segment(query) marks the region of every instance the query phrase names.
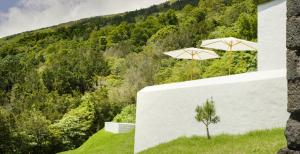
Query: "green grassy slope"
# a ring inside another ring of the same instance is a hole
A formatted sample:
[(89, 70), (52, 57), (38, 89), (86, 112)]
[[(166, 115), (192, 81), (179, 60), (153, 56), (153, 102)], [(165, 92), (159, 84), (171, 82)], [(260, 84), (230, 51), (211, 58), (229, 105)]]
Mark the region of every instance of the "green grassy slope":
[(284, 133), (282, 129), (274, 129), (272, 130), (258, 131), (249, 133), (245, 135), (232, 136), (228, 135), (222, 135), (215, 137), (211, 140), (207, 140), (206, 138), (200, 137), (196, 137), (188, 138), (184, 137), (180, 138), (168, 143), (159, 145), (159, 146), (152, 148), (141, 153), (142, 154), (158, 154), (156, 153), (165, 154), (197, 154), (195, 153), (204, 154), (274, 154), (281, 148), (285, 146), (285, 142), (283, 133)]
[(85, 143), (78, 148), (77, 149), (64, 152), (60, 153), (61, 154), (131, 154), (133, 153), (134, 143), (134, 132), (127, 133), (121, 134), (115, 134), (107, 132), (103, 130), (101, 130), (88, 139)]
[[(283, 129), (275, 129), (271, 130), (268, 130), (251, 132), (247, 134), (234, 136), (228, 135), (221, 135), (213, 137), (210, 141), (203, 137), (195, 137), (189, 138), (185, 137), (179, 138), (175, 140), (141, 152), (141, 154), (193, 154), (197, 153), (206, 154), (273, 154), (277, 152), (281, 148), (285, 146), (284, 132)], [(133, 153), (134, 139), (134, 132), (123, 134), (114, 134), (106, 132), (102, 130), (94, 135), (80, 147), (77, 149), (61, 153), (62, 154), (126, 154)]]

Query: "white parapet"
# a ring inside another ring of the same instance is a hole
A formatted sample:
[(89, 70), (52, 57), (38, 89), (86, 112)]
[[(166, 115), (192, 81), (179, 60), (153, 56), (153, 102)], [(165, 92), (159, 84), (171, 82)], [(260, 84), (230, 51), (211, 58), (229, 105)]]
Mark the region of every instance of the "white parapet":
[(135, 124), (131, 123), (123, 123), (109, 122), (105, 122), (105, 131), (106, 131), (114, 133), (125, 133), (129, 132), (135, 128)]
[(175, 139), (182, 136), (205, 135), (206, 131), (203, 125), (195, 120), (195, 107), (204, 103), (206, 99), (213, 97), (215, 101), (216, 111), (221, 120), (218, 124), (210, 126), (211, 134), (214, 135), (225, 133), (230, 134), (239, 134), (254, 130), (274, 128), (277, 127), (284, 127), (289, 115), (286, 110), (287, 100), (287, 83), (285, 70), (275, 70), (271, 71), (263, 71), (220, 77), (170, 84), (147, 87), (139, 92), (137, 98), (137, 108), (135, 138), (135, 153), (165, 142)]

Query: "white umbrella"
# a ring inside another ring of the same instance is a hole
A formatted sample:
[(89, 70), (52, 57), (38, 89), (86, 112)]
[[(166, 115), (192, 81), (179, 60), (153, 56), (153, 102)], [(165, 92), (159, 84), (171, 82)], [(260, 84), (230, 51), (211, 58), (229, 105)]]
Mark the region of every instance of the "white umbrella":
[[(201, 47), (203, 47), (213, 49), (229, 51), (257, 51), (258, 44), (255, 42), (253, 42), (245, 40), (239, 39), (233, 37), (229, 37), (227, 38), (223, 38), (207, 40), (202, 41)], [(230, 66), (229, 68), (229, 75), (230, 73)], [(230, 64), (231, 66), (231, 63)]]
[(229, 51), (256, 51), (257, 49), (258, 44), (255, 42), (253, 42), (245, 40), (239, 39), (233, 37), (229, 37), (227, 38), (223, 38), (207, 40), (202, 41), (201, 47), (209, 48), (214, 49)]
[(183, 49), (176, 50), (174, 51), (166, 52), (163, 54), (170, 56), (174, 58), (181, 59), (186, 59), (199, 60), (203, 60), (210, 59), (219, 58), (219, 55), (213, 51), (209, 50), (194, 48), (185, 48)]
[[(219, 58), (219, 55), (213, 51), (209, 50), (202, 49), (196, 48), (186, 48), (177, 50), (173, 51), (163, 53), (174, 58), (181, 59), (201, 60), (203, 60)], [(194, 73), (192, 72), (191, 76), (191, 80), (193, 78), (192, 74)]]

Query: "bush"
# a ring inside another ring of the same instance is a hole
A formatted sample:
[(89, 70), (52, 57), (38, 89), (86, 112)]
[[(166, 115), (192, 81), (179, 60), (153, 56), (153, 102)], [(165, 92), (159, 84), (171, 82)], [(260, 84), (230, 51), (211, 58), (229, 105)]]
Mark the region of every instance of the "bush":
[(13, 137), (12, 133), (13, 129), (13, 118), (11, 113), (4, 108), (2, 107), (0, 107), (0, 142), (0, 153), (13, 153), (13, 149), (12, 151), (13, 145)]
[(17, 118), (16, 123), (15, 133), (14, 134), (16, 138), (15, 140), (17, 144), (16, 143), (17, 149), (18, 149), (16, 153), (50, 153), (50, 149), (49, 148), (51, 144), (50, 139), (51, 135), (48, 126), (50, 125), (50, 121), (45, 118), (40, 111), (36, 111), (34, 108), (34, 110), (21, 113)]
[(78, 107), (69, 111), (69, 112), (65, 114), (61, 120), (56, 123), (51, 125), (50, 128), (52, 135), (59, 140), (60, 140), (66, 149), (74, 149), (74, 148), (79, 146), (92, 134), (91, 129), (92, 128), (95, 117), (95, 107), (93, 103), (89, 100), (90, 95), (87, 95), (83, 96), (81, 105)]
[(124, 122), (131, 123), (135, 123), (136, 111), (136, 105), (134, 104), (130, 105), (129, 105), (122, 109), (121, 113), (116, 116), (115, 117), (113, 120), (113, 121), (118, 122)]

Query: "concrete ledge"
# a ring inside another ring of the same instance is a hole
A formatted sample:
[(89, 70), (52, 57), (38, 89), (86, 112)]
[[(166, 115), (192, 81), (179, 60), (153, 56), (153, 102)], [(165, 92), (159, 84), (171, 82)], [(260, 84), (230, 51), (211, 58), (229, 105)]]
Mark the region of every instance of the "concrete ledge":
[(135, 128), (135, 124), (129, 123), (123, 123), (109, 122), (105, 122), (105, 131), (111, 132), (114, 133), (125, 133), (129, 132)]

